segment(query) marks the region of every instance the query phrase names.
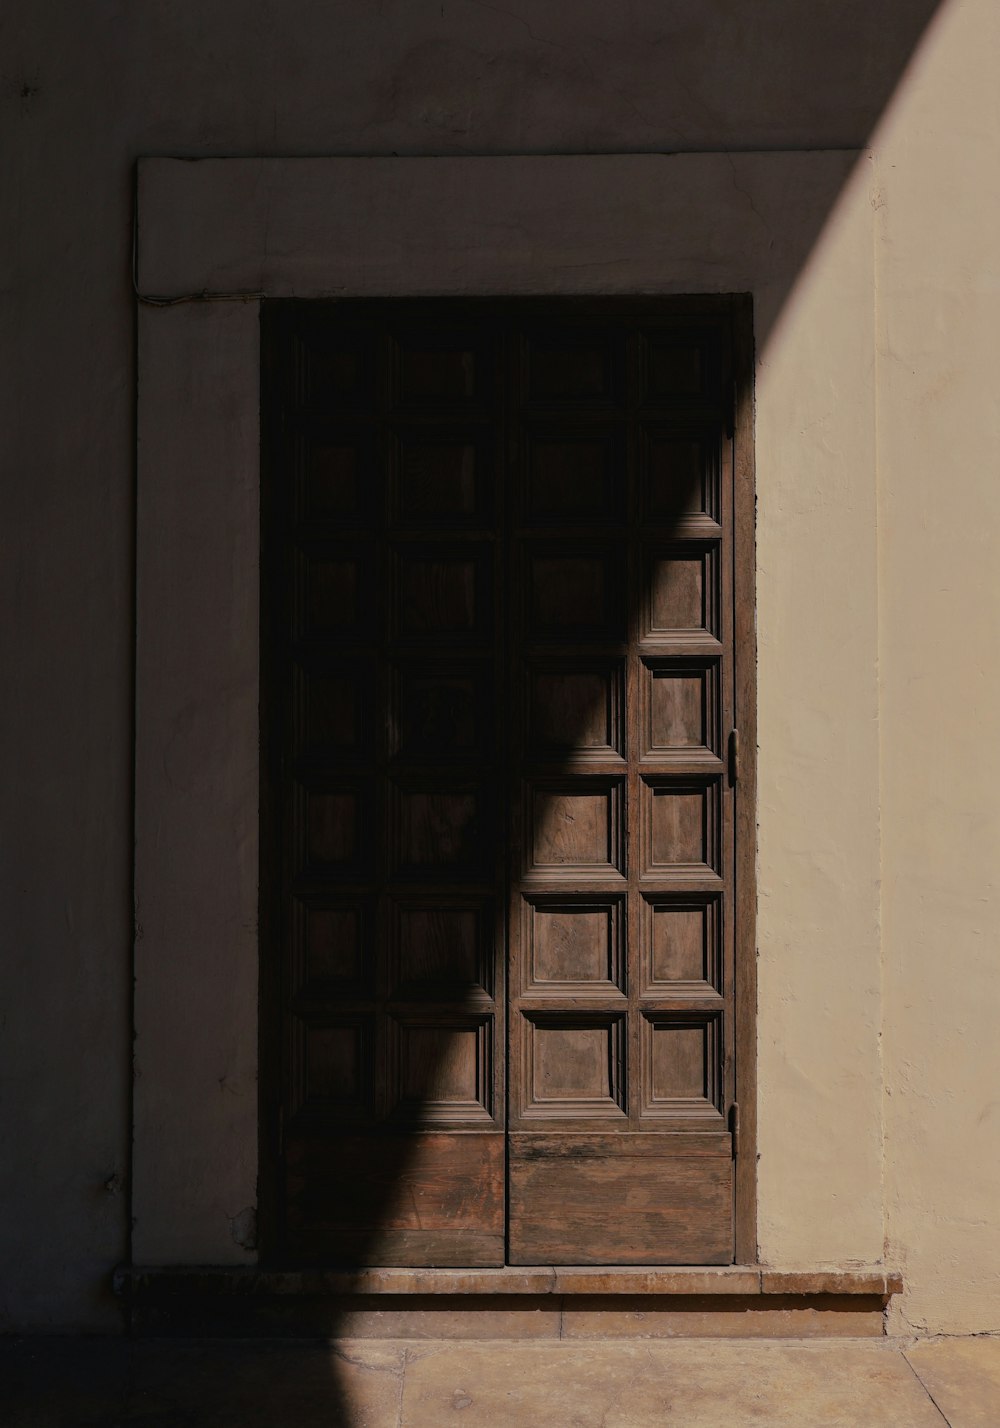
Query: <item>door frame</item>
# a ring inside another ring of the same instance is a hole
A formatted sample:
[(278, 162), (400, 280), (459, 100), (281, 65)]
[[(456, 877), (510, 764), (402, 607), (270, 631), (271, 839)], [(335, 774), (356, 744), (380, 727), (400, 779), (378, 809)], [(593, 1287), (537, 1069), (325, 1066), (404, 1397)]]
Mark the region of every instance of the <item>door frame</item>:
[(733, 553), (734, 705), (738, 767), (735, 789), (735, 888), (734, 929), (736, 1126), (732, 1127), (735, 1141), (735, 1254), (737, 1264), (757, 1262), (757, 955), (757, 659), (756, 636), (756, 475), (753, 420), (754, 388), (754, 346), (752, 296), (739, 294), (733, 298)]
[[(868, 821), (857, 823), (877, 792), (874, 505), (873, 255), (869, 168), (858, 151), (431, 159), (141, 159), (138, 168), (136, 263), (138, 380), (137, 528), (135, 1081), (131, 1191), (135, 1263), (245, 1265), (259, 1258), (253, 1222), (258, 1199), (258, 800), (259, 300), (266, 295), (307, 297), (752, 292), (757, 333), (757, 394), (740, 402), (737, 429), (755, 436), (762, 490), (762, 565), (754, 572), (753, 489), (740, 480), (738, 588), (758, 594), (766, 638), (763, 644), (764, 787), (757, 801), (752, 674), (743, 663), (741, 830), (760, 828), (761, 887), (762, 941), (760, 1095), (766, 1120), (757, 1168), (757, 1049), (744, 1030), (754, 1007), (758, 949), (745, 908), (754, 906), (752, 867), (742, 877), (740, 1133), (738, 1261), (781, 1261), (876, 1260), (881, 1252), (878, 1098), (870, 1093), (878, 1062), (878, 930)], [(820, 736), (832, 721), (854, 752), (848, 767), (796, 757), (797, 785), (790, 793), (778, 749), (793, 708), (809, 716), (804, 753), (826, 753)], [(862, 894), (817, 923), (812, 866)], [(837, 195), (847, 189), (816, 270), (802, 273)], [(831, 485), (843, 499), (835, 525), (813, 515)], [(848, 554), (856, 575), (851, 598), (830, 614)], [(789, 841), (818, 844), (808, 869), (788, 862)], [(810, 620), (784, 621), (788, 601), (809, 602)], [(815, 1095), (803, 1097), (797, 1070), (806, 1061)], [(843, 1045), (854, 1048), (851, 1075), (842, 1074)], [(845, 1159), (835, 1148), (850, 1133), (855, 1153)], [(759, 1175), (761, 1214), (752, 1224)], [(837, 1083), (836, 1103), (819, 1089)]]

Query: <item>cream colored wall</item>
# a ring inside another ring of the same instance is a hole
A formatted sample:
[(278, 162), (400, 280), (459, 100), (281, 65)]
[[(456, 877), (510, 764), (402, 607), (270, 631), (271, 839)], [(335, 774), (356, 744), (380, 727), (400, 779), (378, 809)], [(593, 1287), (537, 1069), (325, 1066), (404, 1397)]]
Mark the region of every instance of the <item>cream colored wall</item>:
[[(845, 190), (762, 356), (759, 381), (786, 386), (804, 324), (820, 343), (835, 342), (847, 316), (837, 305), (839, 239), (872, 203), (875, 215), (877, 485), (873, 491), (846, 452), (788, 410), (778, 440), (803, 442), (801, 471), (779, 494), (760, 481), (758, 551), (761, 734), (760, 863), (761, 1250), (764, 1256), (810, 1260), (843, 1224), (855, 1233), (844, 1258), (873, 1243), (868, 1116), (855, 1123), (837, 1109), (840, 1091), (855, 1078), (882, 1101), (883, 1144), (879, 1176), (885, 1259), (904, 1273), (905, 1290), (889, 1314), (893, 1332), (980, 1333), (1000, 1330), (1000, 848), (1000, 423), (1000, 88), (996, 81), (1000, 10), (991, 0), (951, 0), (933, 23), (873, 139), (874, 187)], [(836, 663), (877, 628), (877, 708), (864, 711), (838, 674)], [(838, 1013), (858, 975), (866, 980), (866, 1004), (881, 1022), (878, 1059), (865, 1059), (865, 1026)], [(769, 668), (769, 647), (785, 643), (788, 624), (814, 627), (819, 647), (796, 667)], [(830, 1132), (828, 1193), (791, 1158), (796, 1136), (814, 1160), (813, 1116)], [(869, 766), (877, 733), (880, 780), (852, 810), (858, 764)], [(813, 1024), (801, 1009), (822, 987), (825, 1010)], [(866, 576), (877, 529), (877, 604)], [(845, 1033), (838, 1056), (822, 1058), (823, 1041)], [(758, 461), (768, 464), (766, 433), (758, 426)], [(816, 801), (812, 810), (797, 800), (806, 789)], [(830, 684), (815, 699), (825, 668)]]
[[(215, 7), (16, 0), (1, 86), (0, 184), (11, 221), (4, 225), (4, 489), (0, 659), (14, 675), (0, 709), (5, 772), (0, 1045), (0, 1118), (17, 1153), (0, 1165), (0, 1321), (4, 1326), (116, 1328), (108, 1271), (129, 1252), (133, 636), (134, 310), (128, 283), (132, 161), (139, 154), (616, 152), (864, 145), (933, 0), (746, 7), (745, 0), (707, 0), (692, 9), (644, 0), (614, 12), (601, 0), (580, 0), (570, 33), (562, 0), (537, 0), (528, 25), (512, 7), (347, 5), (337, 15), (306, 0), (223, 0)], [(761, 733), (761, 1250), (768, 1259), (802, 1263), (878, 1258), (902, 1264), (909, 1285), (896, 1324), (956, 1333), (999, 1329), (1000, 1196), (997, 913), (992, 901), (1000, 843), (995, 793), (1000, 680), (995, 618), (1000, 512), (996, 466), (1000, 127), (994, 73), (1000, 22), (995, 0), (949, 0), (876, 136), (876, 192), (864, 178), (835, 208), (827, 232), (773, 229), (747, 204), (747, 242), (779, 251), (791, 277), (761, 308), (759, 381)], [(175, 1256), (185, 1233), (245, 1257), (250, 1162), (230, 1155), (239, 1190), (145, 1243)], [(863, 223), (876, 300), (847, 320), (838, 284), (860, 281)], [(177, 1122), (169, 1086), (143, 1090), (155, 1143), (157, 1114)], [(214, 1049), (201, 1044), (181, 1083), (211, 1075)], [(857, 367), (849, 387), (821, 375), (822, 358)], [(198, 1197), (194, 1174), (174, 1166), (183, 1194)], [(879, 333), (877, 383), (871, 381), (872, 313)], [(877, 432), (878, 466), (860, 452)]]
[(1000, 9), (993, 0), (956, 0), (942, 11), (878, 134), (879, 520), (887, 1256), (902, 1267), (908, 1284), (895, 1327), (950, 1333), (1000, 1331), (1000, 592), (1000, 83)]
[(140, 309), (138, 337), (143, 355), (138, 408), (135, 897), (138, 937), (135, 960), (132, 1185), (132, 1256), (137, 1263), (245, 1263), (255, 1244), (257, 1157), (257, 998), (259, 687), (259, 305), (222, 303)]
[(756, 428), (758, 708), (758, 1241), (764, 1262), (808, 1266), (881, 1260), (883, 1246), (879, 915), (877, 629), (874, 332), (871, 164), (863, 158), (758, 355)]

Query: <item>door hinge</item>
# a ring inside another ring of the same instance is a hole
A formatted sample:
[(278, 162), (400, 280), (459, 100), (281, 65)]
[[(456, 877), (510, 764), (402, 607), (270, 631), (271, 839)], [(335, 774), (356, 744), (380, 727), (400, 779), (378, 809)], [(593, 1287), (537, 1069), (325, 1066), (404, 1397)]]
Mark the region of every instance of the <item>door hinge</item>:
[(739, 1106), (737, 1102), (733, 1102), (729, 1107), (728, 1120), (731, 1137), (733, 1159), (737, 1158), (739, 1151), (740, 1119)]
[(739, 732), (737, 728), (733, 728), (730, 732), (728, 742), (728, 769), (730, 785), (734, 785), (738, 782), (740, 753), (739, 742)]

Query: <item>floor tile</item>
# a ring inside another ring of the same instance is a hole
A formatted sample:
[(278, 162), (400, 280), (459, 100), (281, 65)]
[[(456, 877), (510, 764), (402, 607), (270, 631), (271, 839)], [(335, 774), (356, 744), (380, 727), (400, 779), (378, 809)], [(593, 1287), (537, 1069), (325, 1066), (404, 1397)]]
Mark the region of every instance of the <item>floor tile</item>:
[(919, 1343), (905, 1352), (907, 1358), (951, 1428), (996, 1428), (1000, 1421), (1000, 1337), (976, 1337)]
[(941, 1428), (941, 1417), (899, 1353), (884, 1346), (849, 1343), (828, 1344), (640, 1343), (615, 1343), (425, 1346), (411, 1350), (404, 1379), (402, 1428), (432, 1428), (458, 1420), (464, 1428), (514, 1428), (548, 1423), (563, 1428), (650, 1428), (669, 1425), (687, 1428), (815, 1428)]

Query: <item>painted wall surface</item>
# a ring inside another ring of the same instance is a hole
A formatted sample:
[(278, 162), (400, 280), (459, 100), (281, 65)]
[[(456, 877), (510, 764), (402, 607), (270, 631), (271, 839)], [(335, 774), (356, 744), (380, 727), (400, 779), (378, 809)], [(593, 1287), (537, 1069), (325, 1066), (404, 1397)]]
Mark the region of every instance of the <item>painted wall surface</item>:
[(876, 497), (875, 476), (874, 290), (870, 163), (862, 159), (757, 356), (758, 915), (758, 1243), (763, 1262), (809, 1266), (882, 1259), (880, 1007)]
[(1000, 97), (994, 60), (1000, 49), (1000, 8), (989, 3), (948, 6), (934, 26), (878, 136), (879, 244), (880, 615), (887, 1254), (903, 1267), (910, 1289), (895, 1320), (900, 1328), (960, 1333), (1000, 1330), (1000, 1037), (1000, 738), (1000, 388), (997, 357), (1000, 304)]
[[(132, 1184), (132, 1254), (135, 1261), (156, 1264), (246, 1262), (255, 1240), (257, 1160), (257, 999), (259, 684), (259, 316), (257, 304), (224, 303), (141, 309), (138, 433), (136, 624), (135, 899), (138, 933), (135, 959)], [(164, 1207), (155, 1222), (139, 1208), (154, 1202)], [(157, 327), (157, 341), (143, 341), (150, 323)]]
[[(129, 278), (133, 165), (137, 155), (596, 152), (864, 146), (890, 100), (935, 5), (722, 0), (575, 6), (571, 28), (557, 0), (519, 11), (470, 3), (324, 6), (309, 0), (190, 7), (25, 0), (7, 8), (1, 96), (0, 185), (9, 219), (3, 234), (3, 668), (11, 673), (0, 709), (4, 750), (0, 1120), (15, 1151), (0, 1166), (0, 1321), (14, 1326), (116, 1328), (106, 1276), (129, 1253), (132, 787), (135, 317)], [(906, 1320), (936, 1332), (997, 1329), (999, 1113), (995, 1104), (998, 916), (991, 903), (1000, 834), (992, 794), (1000, 681), (993, 630), (1000, 509), (992, 476), (1000, 417), (991, 340), (997, 328), (996, 200), (989, 177), (1000, 168), (1000, 129), (990, 65), (1000, 34), (993, 0), (949, 0), (876, 138), (877, 413), (861, 412), (856, 440), (877, 420), (879, 473), (789, 406), (786, 427), (758, 437), (796, 452), (760, 505), (762, 720), (761, 859), (761, 986), (775, 1014), (760, 1030), (761, 1070), (774, 1115), (761, 1140), (761, 1244), (767, 1258), (803, 1263), (888, 1256), (907, 1272)], [(832, 221), (761, 341), (759, 382), (778, 412), (794, 354), (839, 343), (836, 278), (859, 206), (873, 203), (868, 182), (830, 201)], [(793, 1175), (797, 1137), (829, 1117), (829, 1150)], [(842, 1042), (845, 968), (869, 1013)], [(780, 652), (811, 649), (804, 672)], [(830, 1014), (818, 1023), (804, 1011), (823, 1002)]]

